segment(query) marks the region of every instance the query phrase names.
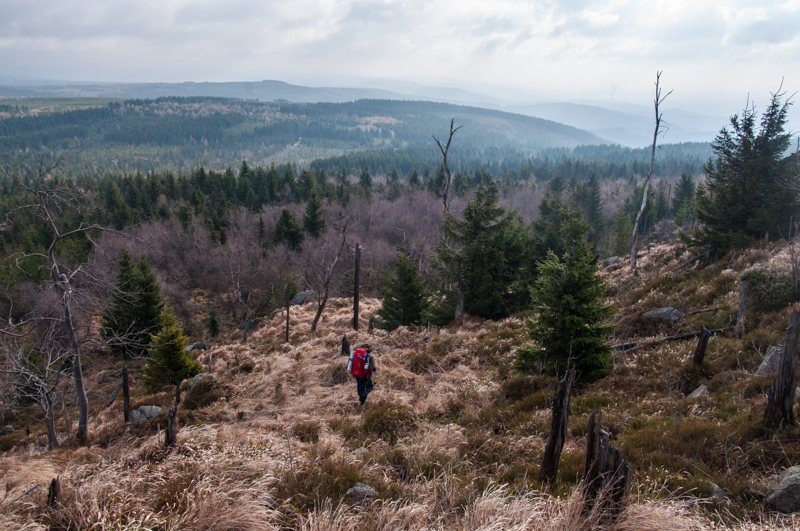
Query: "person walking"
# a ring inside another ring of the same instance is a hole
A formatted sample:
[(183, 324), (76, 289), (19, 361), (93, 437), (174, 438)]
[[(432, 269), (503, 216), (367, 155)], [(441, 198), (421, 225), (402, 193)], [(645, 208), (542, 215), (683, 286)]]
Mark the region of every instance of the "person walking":
[(363, 406), (369, 393), (373, 390), (374, 386), (372, 379), (372, 373), (377, 372), (377, 368), (374, 359), (371, 355), (369, 345), (365, 345), (355, 350), (351, 351), (347, 367), (347, 372), (356, 379), (357, 385), (357, 391), (359, 398), (360, 405)]

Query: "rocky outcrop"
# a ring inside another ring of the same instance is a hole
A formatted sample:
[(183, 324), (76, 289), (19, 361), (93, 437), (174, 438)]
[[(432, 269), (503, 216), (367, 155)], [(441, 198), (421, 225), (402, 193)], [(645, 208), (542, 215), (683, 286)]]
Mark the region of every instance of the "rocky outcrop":
[(296, 294), (290, 301), (290, 305), (301, 305), (312, 300), (316, 299), (316, 293), (311, 290), (307, 290)]
[(766, 495), (766, 503), (771, 507), (779, 511), (786, 513), (792, 513), (800, 511), (800, 466), (794, 466), (787, 469), (776, 478), (770, 485)]
[(756, 372), (756, 375), (770, 374), (774, 374), (777, 369), (782, 351), (782, 347), (770, 346), (767, 349), (764, 359)]
[(131, 411), (131, 422), (137, 422), (153, 419), (159, 415), (161, 411), (161, 407), (149, 405), (151, 406), (142, 406), (135, 410)]
[(641, 317), (645, 319), (670, 319), (674, 322), (676, 322), (683, 318), (683, 314), (679, 311), (674, 309), (671, 307), (664, 307), (644, 313)]

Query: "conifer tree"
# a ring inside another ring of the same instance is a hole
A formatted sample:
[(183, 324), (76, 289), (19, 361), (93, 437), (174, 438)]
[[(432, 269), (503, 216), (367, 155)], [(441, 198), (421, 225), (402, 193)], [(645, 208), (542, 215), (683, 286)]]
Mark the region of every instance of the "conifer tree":
[(563, 245), (566, 250), (561, 258), (550, 252), (544, 261), (538, 264), (539, 275), (531, 292), (533, 303), (532, 308), (538, 312), (536, 318), (526, 323), (528, 333), (533, 342), (517, 351), (517, 368), (530, 371), (542, 362), (549, 373), (560, 376), (573, 367), (578, 371), (578, 383), (586, 385), (604, 376), (609, 369), (611, 348), (604, 338), (612, 329), (603, 322), (610, 313), (610, 307), (603, 304), (602, 298), (606, 288), (605, 281), (596, 275), (598, 270), (596, 254), (586, 238), (589, 228), (581, 213), (570, 203), (562, 232)]
[(301, 202), (302, 201), (306, 201), (310, 198), (312, 191), (316, 189), (314, 175), (308, 170), (303, 170), (298, 181), (297, 188), (297, 194)]
[(192, 357), (192, 353), (185, 350), (189, 341), (177, 323), (177, 318), (173, 310), (168, 306), (162, 311), (159, 333), (152, 336), (148, 359), (144, 368), (143, 381), (146, 388), (151, 394), (160, 391), (163, 386), (177, 384), (202, 372), (202, 365)]
[(297, 249), (303, 241), (303, 230), (294, 217), (288, 209), (283, 209), (281, 215), (276, 224), (273, 240), (276, 244), (284, 243), (292, 249)]
[(610, 254), (617, 256), (624, 256), (628, 251), (629, 247), (630, 235), (633, 229), (633, 224), (630, 217), (625, 211), (624, 207), (621, 207), (614, 218), (610, 244), (611, 245)]
[(317, 238), (325, 232), (326, 228), (326, 221), (324, 217), (324, 211), (318, 194), (316, 188), (312, 188), (311, 193), (305, 211), (303, 219), (303, 227), (305, 232), (313, 238)]
[(372, 197), (373, 183), (373, 179), (371, 175), (367, 166), (362, 169), (359, 179), (359, 186), (363, 195), (368, 199)]
[(683, 173), (677, 183), (676, 182), (674, 199), (672, 205), (674, 214), (677, 215), (679, 211), (683, 208), (685, 203), (694, 203), (695, 191), (695, 184), (693, 175), (689, 173)]
[(411, 258), (403, 253), (399, 253), (396, 261), (394, 275), (389, 269), (385, 270), (383, 275), (382, 304), (378, 312), (379, 318), (375, 320), (377, 327), (388, 330), (394, 330), (400, 326), (404, 326), (422, 323), (423, 316), (428, 307), (427, 291), (419, 275), (419, 261)]
[(134, 264), (132, 256), (127, 249), (123, 249), (120, 261), (119, 271), (111, 302), (102, 315), (103, 335), (108, 342), (113, 353), (133, 358), (146, 355), (151, 335), (157, 331), (164, 302), (158, 281), (150, 266), (146, 256), (142, 255), (138, 263)]
[(410, 187), (414, 189), (419, 189), (422, 185), (419, 174), (416, 168), (412, 168), (408, 175), (408, 182)]
[(276, 203), (280, 198), (283, 187), (283, 182), (282, 178), (273, 162), (267, 172), (266, 178), (268, 197), (268, 201), (271, 203)]
[(603, 205), (601, 192), (599, 182), (593, 171), (589, 181), (586, 194), (586, 217), (592, 231), (592, 240), (601, 241), (606, 231), (606, 220), (603, 211)]
[(217, 308), (213, 306), (209, 311), (208, 316), (206, 320), (206, 327), (209, 333), (212, 338), (216, 338), (219, 334), (221, 330), (221, 325)]
[(282, 187), (288, 187), (292, 192), (296, 193), (297, 183), (296, 176), (293, 168), (291, 163), (286, 166), (284, 173)]

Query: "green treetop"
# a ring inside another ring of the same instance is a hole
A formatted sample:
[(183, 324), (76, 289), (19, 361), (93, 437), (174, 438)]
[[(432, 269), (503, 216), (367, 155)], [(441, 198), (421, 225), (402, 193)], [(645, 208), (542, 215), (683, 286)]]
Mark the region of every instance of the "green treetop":
[(293, 249), (297, 249), (303, 241), (303, 230), (294, 217), (288, 209), (283, 209), (281, 215), (276, 224), (273, 239), (276, 244), (284, 243), (289, 247)]
[(376, 324), (379, 328), (390, 330), (403, 326), (422, 323), (423, 316), (428, 306), (427, 290), (419, 276), (419, 261), (409, 258), (405, 253), (399, 253), (395, 266), (395, 271), (394, 275), (388, 269), (383, 272), (382, 305), (378, 312), (379, 319), (376, 319)]
[(202, 365), (194, 359), (191, 353), (185, 350), (189, 340), (183, 333), (183, 329), (178, 326), (174, 311), (169, 307), (165, 307), (161, 317), (161, 331), (152, 337), (152, 343), (144, 370), (143, 381), (147, 390), (152, 393), (158, 392), (166, 385), (176, 385), (186, 378), (190, 378), (202, 372)]
[(318, 194), (316, 188), (312, 188), (311, 193), (305, 211), (303, 219), (303, 229), (311, 237), (317, 238), (325, 232), (326, 228), (326, 221), (324, 217), (324, 211)]

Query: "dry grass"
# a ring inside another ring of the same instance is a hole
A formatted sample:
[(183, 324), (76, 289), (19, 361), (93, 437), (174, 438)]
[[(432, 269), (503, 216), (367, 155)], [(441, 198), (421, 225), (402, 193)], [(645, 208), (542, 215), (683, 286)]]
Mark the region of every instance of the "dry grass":
[[(800, 460), (800, 432), (791, 430), (779, 440), (770, 440), (759, 425), (766, 379), (752, 377), (765, 345), (779, 342), (787, 311), (777, 312), (742, 340), (720, 337), (711, 340), (702, 372), (687, 370), (695, 342), (648, 343), (645, 334), (657, 337), (663, 329), (643, 329), (637, 319), (644, 311), (668, 304), (685, 312), (712, 306), (720, 311), (695, 315), (674, 326), (677, 331), (725, 326), (735, 310), (736, 275), (771, 256), (764, 251), (744, 252), (701, 270), (664, 274), (689, 258), (685, 250), (663, 244), (644, 251), (637, 274), (617, 265), (604, 272), (614, 287), (615, 323), (630, 326), (616, 335), (642, 341), (643, 347), (617, 356), (611, 376), (575, 393), (571, 404), (570, 424), (556, 487), (546, 490), (538, 482), (538, 469), (549, 427), (549, 404), (556, 385), (553, 379), (516, 376), (511, 368), (516, 348), (526, 342), (523, 319), (514, 317), (498, 322), (469, 319), (445, 329), (402, 328), (392, 333), (367, 330), (367, 316), (379, 308), (379, 300), (363, 299), (359, 333), (350, 330), (350, 300), (333, 299), (316, 332), (309, 331), (315, 305), (292, 307), (290, 342), (283, 343), (285, 315), (281, 309), (265, 320), (242, 346), (240, 332), (228, 334), (200, 356), (226, 391), (193, 412), (197, 420), (188, 426), (184, 411), (177, 446), (165, 452), (156, 437), (160, 418), (124, 433), (118, 404), (92, 415), (91, 432), (95, 447), (42, 452), (40, 429), (0, 457), (5, 492), (0, 507), (2, 529), (200, 529), (221, 530), (302, 529), (306, 530), (417, 529), (523, 530), (796, 529), (792, 518), (772, 516), (746, 498), (749, 489), (762, 490), (781, 469)], [(617, 518), (584, 508), (579, 495), (588, 415), (594, 409), (604, 410), (603, 425), (634, 465), (634, 485), (669, 485), (670, 492), (648, 488), (625, 504)], [(374, 390), (364, 408), (358, 407), (355, 385), (344, 370), (347, 359), (338, 353), (345, 330), (352, 345), (369, 344), (378, 364)], [(113, 361), (87, 358), (92, 404), (101, 403), (116, 383), (114, 377), (95, 385), (99, 371), (120, 369)], [(58, 474), (63, 480), (62, 506), (45, 508), (46, 488), (39, 488), (12, 505), (11, 501), (37, 482), (44, 487)], [(170, 402), (171, 394), (146, 395), (141, 391), (140, 366), (132, 364), (133, 405)], [(358, 501), (345, 493), (358, 480), (375, 488), (376, 498)], [(730, 497), (723, 505), (704, 501), (710, 480), (724, 488)], [(686, 390), (707, 380), (712, 394), (699, 399), (685, 399)], [(59, 424), (64, 438), (69, 423)]]

